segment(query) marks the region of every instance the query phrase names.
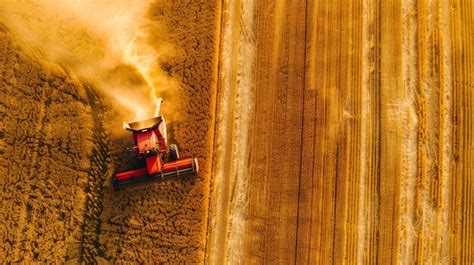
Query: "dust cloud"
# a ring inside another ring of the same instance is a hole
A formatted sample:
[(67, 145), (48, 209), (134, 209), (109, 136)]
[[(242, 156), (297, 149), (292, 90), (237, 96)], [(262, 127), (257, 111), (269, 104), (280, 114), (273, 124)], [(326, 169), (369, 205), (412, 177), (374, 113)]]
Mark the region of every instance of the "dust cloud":
[(72, 1), (50, 0), (19, 0), (0, 2), (0, 23), (4, 24), (30, 55), (40, 58), (43, 63), (51, 62), (60, 64), (82, 79), (91, 83), (109, 97), (122, 119), (129, 120), (144, 119), (152, 116), (154, 100), (165, 90), (170, 95), (170, 91), (179, 86), (179, 81), (163, 70), (159, 64), (173, 57), (175, 51), (170, 43), (150, 44), (148, 32), (166, 32), (163, 26), (156, 22), (151, 23), (147, 17), (150, 1), (112, 0), (80, 0)]

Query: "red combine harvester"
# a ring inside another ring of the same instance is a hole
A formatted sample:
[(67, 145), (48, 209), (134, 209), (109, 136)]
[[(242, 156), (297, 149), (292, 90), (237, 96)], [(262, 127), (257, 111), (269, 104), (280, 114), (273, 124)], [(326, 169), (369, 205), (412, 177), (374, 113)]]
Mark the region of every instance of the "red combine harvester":
[(133, 148), (139, 160), (145, 159), (146, 167), (131, 170), (116, 174), (112, 179), (112, 186), (114, 191), (124, 186), (135, 183), (154, 180), (160, 180), (168, 178), (185, 176), (190, 175), (195, 175), (199, 170), (197, 158), (180, 158), (177, 146), (174, 144), (167, 145), (166, 132), (166, 124), (163, 116), (159, 115), (162, 99), (158, 99), (156, 103), (155, 113), (153, 118), (145, 120), (129, 123), (124, 123), (123, 128), (132, 132), (135, 144)]

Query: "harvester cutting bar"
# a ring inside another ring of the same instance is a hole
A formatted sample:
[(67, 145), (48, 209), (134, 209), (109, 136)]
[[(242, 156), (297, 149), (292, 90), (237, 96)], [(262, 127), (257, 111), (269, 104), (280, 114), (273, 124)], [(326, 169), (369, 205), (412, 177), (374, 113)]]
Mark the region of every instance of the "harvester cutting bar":
[(132, 170), (117, 174), (113, 179), (113, 190), (117, 190), (121, 187), (136, 183), (137, 183), (155, 180), (160, 180), (177, 177), (182, 177), (190, 175), (195, 175), (199, 170), (198, 162), (196, 158), (186, 158), (174, 161), (164, 164), (161, 171), (157, 173), (153, 174), (149, 174), (147, 168), (143, 168)]

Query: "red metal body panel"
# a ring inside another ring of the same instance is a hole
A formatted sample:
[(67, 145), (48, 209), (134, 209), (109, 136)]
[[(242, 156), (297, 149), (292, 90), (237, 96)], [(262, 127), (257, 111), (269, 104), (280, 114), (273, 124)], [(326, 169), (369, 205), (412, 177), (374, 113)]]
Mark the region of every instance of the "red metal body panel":
[(163, 164), (163, 172), (169, 172), (175, 170), (192, 167), (193, 162), (193, 158), (186, 158), (182, 159)]
[(147, 151), (151, 151), (157, 148), (157, 141), (156, 136), (154, 131), (146, 131), (148, 132), (144, 132), (135, 134), (136, 136), (137, 142), (137, 146), (140, 153), (143, 153)]
[(166, 155), (168, 154), (168, 150), (166, 146), (165, 140), (161, 134), (158, 128), (156, 130), (155, 128), (155, 133), (160, 151), (162, 154)]
[(149, 174), (156, 174), (162, 171), (162, 161), (159, 155), (152, 155), (154, 156), (146, 157), (146, 159), (147, 169)]
[(126, 181), (132, 180), (136, 178), (142, 177), (147, 175), (147, 173), (148, 173), (146, 168), (141, 168), (139, 169), (131, 170), (116, 174), (117, 181), (121, 182)]

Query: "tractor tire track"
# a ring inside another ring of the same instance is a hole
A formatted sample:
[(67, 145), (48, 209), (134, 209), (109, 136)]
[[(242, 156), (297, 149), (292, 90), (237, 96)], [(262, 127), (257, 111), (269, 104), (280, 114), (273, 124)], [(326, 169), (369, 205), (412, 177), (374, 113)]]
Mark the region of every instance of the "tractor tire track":
[(101, 217), (104, 207), (104, 193), (108, 192), (105, 182), (110, 180), (112, 173), (111, 159), (109, 150), (110, 142), (110, 136), (103, 126), (103, 115), (106, 111), (106, 105), (104, 105), (99, 94), (90, 86), (86, 85), (87, 98), (92, 110), (92, 116), (94, 121), (93, 134), (93, 139), (94, 147), (90, 156), (90, 167), (84, 191), (86, 199), (84, 213), (84, 220), (82, 227), (81, 247), (79, 255), (79, 263), (96, 264), (99, 257), (105, 258), (103, 246), (99, 243), (99, 237), (102, 221)]

